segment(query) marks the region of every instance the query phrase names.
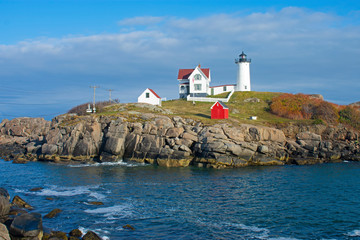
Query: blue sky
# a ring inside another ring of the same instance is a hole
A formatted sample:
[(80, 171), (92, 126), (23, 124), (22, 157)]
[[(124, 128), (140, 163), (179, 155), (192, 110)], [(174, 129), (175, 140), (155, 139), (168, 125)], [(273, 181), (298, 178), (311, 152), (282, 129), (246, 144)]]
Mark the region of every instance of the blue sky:
[(24, 0), (0, 0), (0, 119), (23, 116), (51, 118), (58, 114), (64, 113), (73, 106), (92, 100), (92, 89), (88, 87), (95, 84), (101, 87), (97, 91), (97, 100), (108, 100), (108, 89), (114, 89), (111, 96), (123, 102), (135, 102), (139, 94), (147, 87), (153, 88), (160, 96), (169, 99), (177, 98), (177, 73), (179, 68), (194, 68), (198, 63), (211, 69), (212, 85), (236, 83), (236, 66), (233, 60), (244, 50), (252, 60), (251, 69), (252, 90), (261, 91), (320, 93), (328, 100), (340, 104), (348, 104), (360, 100), (360, 0), (296, 1), (243, 0), (239, 1), (161, 1), (150, 1), (62, 0), (42, 1)]

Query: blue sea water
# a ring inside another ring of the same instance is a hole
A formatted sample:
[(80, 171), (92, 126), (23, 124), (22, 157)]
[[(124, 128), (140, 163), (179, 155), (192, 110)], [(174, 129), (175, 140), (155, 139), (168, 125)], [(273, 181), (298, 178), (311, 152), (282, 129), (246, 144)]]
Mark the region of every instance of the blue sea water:
[[(287, 239), (360, 239), (360, 163), (348, 163), (296, 166), (253, 167), (221, 170), (194, 168), (164, 168), (151, 165), (131, 164), (126, 163), (85, 165), (60, 165), (38, 162), (28, 163), (24, 165), (14, 164), (0, 160), (0, 186), (5, 187), (12, 196), (19, 195), (35, 207), (35, 211), (45, 215), (56, 207), (63, 210), (55, 219), (44, 219), (43, 223), (45, 227), (68, 232), (75, 228), (95, 231), (105, 239)], [(101, 206), (90, 205), (88, 201), (101, 201), (105, 204)], [(122, 228), (126, 223), (136, 227), (134, 231)], [(37, 187), (43, 187), (42, 191), (32, 192), (28, 190)], [(55, 200), (47, 200), (46, 197), (53, 197)]]

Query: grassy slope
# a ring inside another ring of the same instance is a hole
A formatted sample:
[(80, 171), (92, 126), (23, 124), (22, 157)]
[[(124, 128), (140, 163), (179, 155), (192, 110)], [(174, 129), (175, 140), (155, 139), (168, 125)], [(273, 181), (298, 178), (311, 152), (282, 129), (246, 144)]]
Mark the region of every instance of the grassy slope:
[[(213, 103), (201, 102), (197, 102), (194, 104), (185, 100), (181, 99), (166, 101), (162, 103), (162, 109), (170, 110), (173, 114), (164, 114), (170, 116), (180, 116), (186, 118), (190, 118), (201, 121), (208, 126), (217, 123), (221, 123), (225, 122), (234, 124), (247, 123), (272, 126), (270, 125), (274, 125), (294, 122), (299, 123), (310, 124), (312, 120), (291, 120), (277, 116), (269, 112), (269, 106), (271, 99), (282, 94), (283, 93), (265, 92), (235, 92), (228, 103), (225, 104), (229, 107), (229, 119), (225, 120), (212, 120), (210, 107), (214, 104)], [(133, 104), (115, 104), (105, 108), (105, 112), (99, 113), (99, 115), (105, 115), (122, 116), (136, 121), (136, 116), (132, 112), (148, 113), (151, 112), (161, 114), (160, 112), (145, 108), (141, 108)], [(244, 100), (249, 98), (256, 98), (260, 99), (260, 102), (244, 102)], [(254, 121), (249, 119), (250, 116), (257, 116), (258, 120)], [(217, 97), (227, 97), (223, 94)]]
[[(269, 112), (269, 105), (272, 98), (280, 95), (283, 93), (265, 92), (235, 92), (228, 103), (225, 104), (229, 107), (229, 120), (210, 120), (211, 112), (210, 108), (213, 103), (197, 102), (194, 106), (192, 102), (188, 102), (184, 100), (175, 100), (163, 102), (163, 108), (169, 109), (175, 114), (181, 116), (200, 120), (207, 124), (213, 124), (217, 122), (222, 122), (226, 121), (234, 123), (246, 123), (266, 125), (272, 125), (281, 123), (300, 122), (297, 121), (277, 116)], [(256, 98), (260, 99), (260, 102), (244, 102), (244, 100), (249, 98)], [(249, 119), (250, 116), (257, 116), (258, 120), (254, 121)], [(307, 123), (310, 121), (303, 120), (302, 122)], [(219, 97), (226, 97), (223, 95), (219, 95)]]

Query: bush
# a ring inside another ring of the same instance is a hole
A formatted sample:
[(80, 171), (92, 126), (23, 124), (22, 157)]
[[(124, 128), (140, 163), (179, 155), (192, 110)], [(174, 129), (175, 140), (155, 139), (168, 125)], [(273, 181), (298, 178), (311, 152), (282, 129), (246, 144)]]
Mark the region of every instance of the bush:
[(316, 122), (324, 122), (328, 123), (333, 124), (337, 123), (339, 118), (338, 110), (338, 106), (334, 104), (327, 102), (317, 98), (314, 98), (308, 95), (302, 94), (284, 94), (274, 98), (270, 106), (271, 112), (277, 115), (295, 120), (310, 119), (320, 120)]
[(313, 105), (312, 108), (312, 114), (311, 118), (314, 119), (319, 119), (327, 123), (334, 124), (338, 123), (339, 117), (338, 108), (337, 110), (336, 105), (330, 103), (325, 101), (323, 101), (318, 104), (319, 105)]
[(309, 96), (304, 94), (287, 94), (287, 93), (274, 98), (273, 98), (272, 102), (270, 106), (271, 112), (277, 115), (288, 118), (297, 120), (304, 119), (310, 119), (311, 115), (312, 108), (310, 104), (312, 100), (317, 101)]
[(79, 105), (72, 108), (67, 112), (70, 113), (75, 113), (80, 116), (81, 115), (86, 115), (86, 109), (88, 108), (88, 104), (92, 104), (90, 103), (86, 103)]
[(356, 129), (360, 129), (360, 112), (357, 108), (349, 106), (346, 106), (345, 108), (339, 111), (340, 121), (341, 122), (351, 126), (355, 128)]
[[(68, 113), (75, 113), (79, 116), (89, 114), (85, 111), (88, 109), (88, 105), (90, 104), (90, 108), (92, 108), (92, 103), (88, 102), (74, 107), (69, 110)], [(96, 112), (99, 113), (103, 112), (105, 107), (112, 104), (120, 102), (116, 99), (116, 100), (109, 102), (111, 101), (104, 101), (96, 102), (95, 107), (96, 105)]]

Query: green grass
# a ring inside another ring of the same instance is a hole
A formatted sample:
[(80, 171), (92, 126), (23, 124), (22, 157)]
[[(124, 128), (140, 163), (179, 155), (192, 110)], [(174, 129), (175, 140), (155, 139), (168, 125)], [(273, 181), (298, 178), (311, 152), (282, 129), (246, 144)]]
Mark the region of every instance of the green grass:
[[(273, 114), (268, 110), (272, 99), (282, 94), (283, 93), (269, 92), (235, 92), (228, 103), (224, 103), (229, 107), (229, 119), (223, 120), (212, 120), (210, 107), (215, 103), (207, 102), (193, 102), (182, 99), (172, 100), (162, 102), (162, 109), (170, 110), (173, 114), (164, 114), (147, 109), (138, 107), (132, 104), (116, 104), (106, 107), (104, 112), (98, 114), (101, 115), (122, 116), (128, 118), (132, 116), (127, 113), (129, 111), (135, 111), (141, 113), (147, 113), (151, 112), (155, 114), (160, 114), (170, 116), (180, 116), (184, 118), (189, 118), (203, 122), (206, 125), (211, 125), (215, 123), (229, 123), (237, 125), (241, 123), (258, 124), (271, 126), (275, 125), (293, 123), (298, 123), (309, 124), (313, 123), (313, 120), (293, 120), (277, 116)], [(258, 98), (261, 102), (245, 102), (243, 101), (250, 98)], [(223, 93), (215, 97), (226, 98), (229, 93)], [(257, 120), (249, 120), (250, 116), (257, 116)]]

